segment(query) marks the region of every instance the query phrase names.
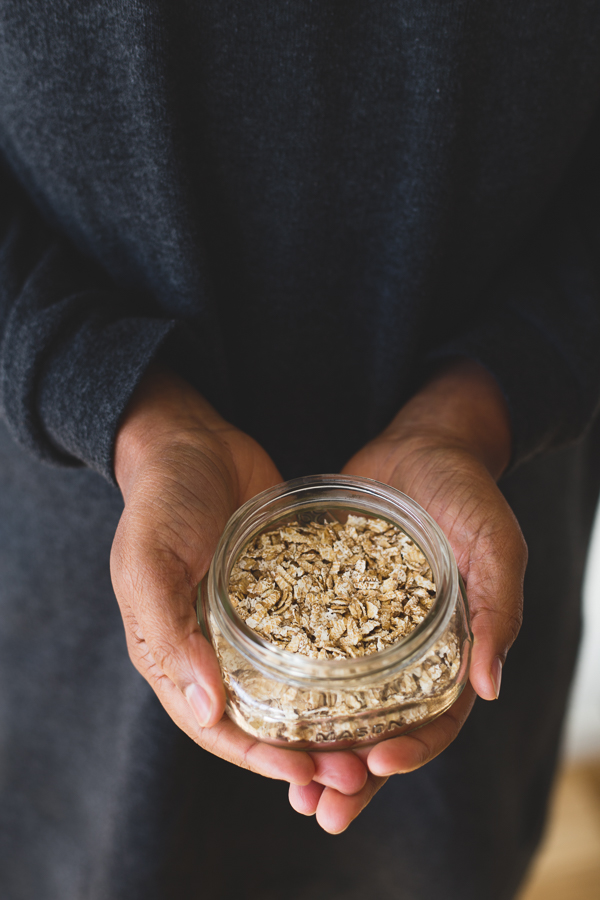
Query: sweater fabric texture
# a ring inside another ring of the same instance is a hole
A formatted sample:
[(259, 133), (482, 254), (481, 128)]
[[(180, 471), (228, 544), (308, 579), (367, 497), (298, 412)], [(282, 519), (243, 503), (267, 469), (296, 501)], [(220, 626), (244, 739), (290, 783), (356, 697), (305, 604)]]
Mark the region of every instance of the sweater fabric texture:
[(120, 415), (150, 360), (160, 353), (232, 420), (262, 443), (286, 476), (335, 469), (382, 428), (442, 357), (460, 354), (477, 359), (497, 377), (511, 408), (515, 462), (581, 436), (599, 403), (600, 383), (598, 104), (600, 93), (600, 10), (597, 2), (436, 2), (384, 0), (377, 4), (297, 1), (260, 4), (123, 0), (92, 2), (6, 0), (0, 13), (0, 150), (4, 160), (0, 214), (0, 393), (2, 413), (16, 439), (46, 461), (88, 465), (112, 479), (112, 449)]

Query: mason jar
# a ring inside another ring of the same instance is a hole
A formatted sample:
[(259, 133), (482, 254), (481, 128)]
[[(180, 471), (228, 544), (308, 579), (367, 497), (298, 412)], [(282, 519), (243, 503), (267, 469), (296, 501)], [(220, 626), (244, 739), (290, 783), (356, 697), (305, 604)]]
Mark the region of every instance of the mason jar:
[[(334, 474), (294, 479), (263, 492), (238, 509), (225, 528), (207, 574), (198, 589), (198, 621), (216, 651), (227, 695), (227, 714), (243, 730), (261, 741), (293, 748), (341, 749), (397, 736), (421, 726), (443, 713), (457, 700), (467, 680), (472, 642), (464, 589), (451, 548), (439, 525), (414, 500), (388, 485), (364, 478)], [(436, 589), (435, 598), (426, 616), (406, 637), (380, 651), (353, 658), (317, 659), (277, 647), (245, 624), (229, 599), (230, 571), (247, 546), (261, 533), (308, 522), (345, 521), (349, 515), (380, 519), (399, 528), (417, 545), (429, 563)]]

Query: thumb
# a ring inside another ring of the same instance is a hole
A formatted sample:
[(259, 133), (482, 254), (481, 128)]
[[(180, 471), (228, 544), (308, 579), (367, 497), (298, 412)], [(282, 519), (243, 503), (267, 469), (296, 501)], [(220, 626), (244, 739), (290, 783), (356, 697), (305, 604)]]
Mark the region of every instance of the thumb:
[(499, 696), (503, 666), (508, 652), (518, 634), (522, 620), (523, 596), (523, 582), (527, 558), (527, 549), (518, 524), (510, 512), (511, 519), (499, 533), (478, 540), (473, 550), (465, 577), (474, 640), (470, 673), (471, 684), (480, 697), (487, 700), (495, 699)]
[(184, 694), (199, 724), (204, 728), (213, 725), (221, 718), (225, 707), (225, 695), (217, 659), (213, 649), (203, 635), (197, 622), (195, 607), (197, 584), (204, 572), (199, 569), (192, 572), (175, 551), (155, 543), (137, 540), (127, 532), (127, 522), (122, 520), (116, 535), (111, 556), (111, 572), (124, 623), (129, 654), (135, 666), (161, 697), (164, 678), (168, 679)]

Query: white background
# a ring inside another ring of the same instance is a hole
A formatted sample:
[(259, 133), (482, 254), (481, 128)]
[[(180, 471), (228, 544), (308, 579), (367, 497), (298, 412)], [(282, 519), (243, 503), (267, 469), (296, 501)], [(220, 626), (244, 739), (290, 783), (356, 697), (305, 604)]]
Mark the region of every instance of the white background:
[(572, 693), (565, 740), (565, 751), (568, 759), (584, 759), (592, 757), (600, 757), (600, 509), (596, 519), (588, 561), (584, 592), (584, 636), (579, 658), (577, 673)]

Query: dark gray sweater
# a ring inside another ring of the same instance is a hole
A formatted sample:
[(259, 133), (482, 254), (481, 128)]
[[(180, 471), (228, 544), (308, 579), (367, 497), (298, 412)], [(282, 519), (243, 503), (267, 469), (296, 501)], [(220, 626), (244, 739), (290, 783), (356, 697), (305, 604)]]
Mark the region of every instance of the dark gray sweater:
[(369, 3), (352, 0), (201, 0), (3, 0), (0, 9), (0, 377), (2, 413), (16, 439), (48, 462), (90, 465), (110, 478), (113, 438), (124, 406), (151, 359), (159, 353), (197, 386), (227, 416), (263, 443), (287, 476), (334, 469), (386, 423), (444, 355), (465, 354), (481, 361), (498, 379), (510, 404), (515, 436), (515, 461), (578, 437), (592, 418), (600, 395), (600, 128), (595, 121), (600, 97), (600, 4), (594, 0), (379, 0)]

